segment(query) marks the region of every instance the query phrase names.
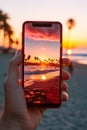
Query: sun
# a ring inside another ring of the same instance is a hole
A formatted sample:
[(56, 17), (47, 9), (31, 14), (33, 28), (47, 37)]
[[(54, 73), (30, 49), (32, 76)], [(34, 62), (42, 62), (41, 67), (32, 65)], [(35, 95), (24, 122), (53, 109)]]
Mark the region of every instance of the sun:
[(40, 60), (43, 61), (48, 58), (46, 56), (42, 56), (41, 55)]
[(71, 55), (72, 54), (72, 50), (70, 49), (68, 49), (67, 52), (68, 55)]
[(44, 80), (46, 80), (48, 78), (44, 75), (42, 75), (41, 79)]

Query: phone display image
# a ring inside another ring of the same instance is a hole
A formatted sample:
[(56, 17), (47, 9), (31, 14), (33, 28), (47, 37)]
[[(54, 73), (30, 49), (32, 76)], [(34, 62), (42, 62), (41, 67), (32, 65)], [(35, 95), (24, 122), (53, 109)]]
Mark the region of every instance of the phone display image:
[(24, 56), (23, 60), (24, 64), (23, 70), (24, 76), (23, 74), (24, 91), (26, 100), (28, 104), (28, 105), (33, 106), (53, 106), (51, 105), (58, 106), (59, 103), (60, 105), (60, 85), (61, 79), (60, 81), (61, 63), (61, 24), (56, 22), (54, 23), (45, 22), (40, 23), (36, 22), (25, 22), (23, 26), (23, 42)]

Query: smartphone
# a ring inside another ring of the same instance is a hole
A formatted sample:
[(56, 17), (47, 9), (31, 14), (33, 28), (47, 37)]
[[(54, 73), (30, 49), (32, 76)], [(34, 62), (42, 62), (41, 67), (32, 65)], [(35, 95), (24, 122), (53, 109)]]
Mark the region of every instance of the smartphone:
[(60, 106), (61, 104), (61, 97), (60, 99), (61, 93), (61, 72), (62, 54), (62, 24), (59, 22), (54, 22), (48, 21), (50, 22), (44, 21), (26, 21), (23, 23), (22, 34), (22, 48), (23, 52), (22, 55), (23, 59), (22, 64), (22, 80), (24, 92), (26, 100), (28, 106), (33, 107), (33, 106), (38, 107), (44, 107), (55, 108)]

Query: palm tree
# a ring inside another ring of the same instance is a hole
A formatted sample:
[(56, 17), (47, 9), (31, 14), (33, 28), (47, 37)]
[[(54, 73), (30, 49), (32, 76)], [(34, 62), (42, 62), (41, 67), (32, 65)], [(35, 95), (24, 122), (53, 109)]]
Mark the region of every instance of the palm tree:
[(3, 43), (5, 43), (5, 38), (8, 37), (9, 47), (10, 49), (11, 45), (11, 40), (9, 39), (12, 39), (13, 31), (11, 27), (8, 23), (4, 23), (3, 27), (4, 35)]
[(12, 46), (12, 45), (14, 42), (13, 37), (12, 39), (9, 35), (9, 50)]
[(31, 56), (32, 55), (28, 55), (27, 58), (28, 62), (30, 60)]
[(36, 62), (37, 58), (37, 57), (35, 56), (34, 58)]
[(0, 33), (1, 35), (1, 31), (3, 28), (3, 12), (4, 11), (0, 10)]
[(7, 13), (4, 13), (1, 9), (0, 11), (0, 30), (3, 30), (3, 34), (4, 32), (3, 36), (4, 40), (3, 38), (3, 43), (5, 43), (5, 37), (8, 36), (9, 42), (9, 47), (11, 47), (11, 44), (10, 46), (12, 39), (11, 41), (13, 32), (12, 28), (7, 21), (7, 20), (11, 19), (10, 18)]
[(34, 59), (38, 62), (40, 59), (39, 58), (35, 56)]
[(15, 41), (16, 45), (17, 49), (18, 48), (19, 42), (18, 37)]
[(3, 23), (3, 19), (2, 21), (3, 17), (3, 13), (1, 9), (0, 12), (0, 30), (1, 28)]
[(0, 12), (0, 29), (3, 30), (4, 34), (4, 39), (6, 37), (8, 25), (9, 25), (7, 21), (9, 18), (8, 14), (4, 13), (1, 9)]
[(70, 40), (69, 42), (70, 38), (70, 32), (73, 28), (74, 26), (75, 28), (76, 23), (74, 19), (72, 18), (71, 18), (67, 20), (66, 25), (67, 23), (68, 32), (68, 36), (67, 41), (68, 39), (67, 45), (67, 49), (71, 48), (70, 47), (70, 42), (69, 44)]

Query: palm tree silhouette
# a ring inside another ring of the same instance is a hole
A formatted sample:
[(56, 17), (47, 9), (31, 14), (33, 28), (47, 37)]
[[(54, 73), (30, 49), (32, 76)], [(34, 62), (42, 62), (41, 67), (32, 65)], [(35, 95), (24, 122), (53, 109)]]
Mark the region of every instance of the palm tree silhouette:
[(67, 49), (71, 48), (70, 47), (70, 32), (76, 24), (75, 20), (72, 18), (71, 18), (67, 20), (66, 25), (67, 23), (68, 32), (67, 45)]
[(7, 33), (7, 29), (9, 25), (8, 25), (7, 21), (9, 18), (8, 14), (4, 13), (1, 9), (0, 12), (0, 29), (2, 29), (4, 33), (4, 40), (5, 38)]
[(35, 56), (34, 58), (37, 62), (40, 61), (39, 57), (37, 57)]
[(9, 42), (9, 48), (11, 46), (12, 36), (13, 32), (12, 28), (9, 24), (8, 21), (10, 18), (7, 13), (4, 13), (1, 9), (0, 11), (0, 30), (3, 30), (3, 43), (4, 45), (6, 36), (8, 36)]
[(7, 36), (8, 40), (8, 46), (10, 50), (12, 43), (14, 43), (14, 41), (12, 37), (12, 36), (14, 32), (12, 29), (12, 27), (7, 23), (6, 22), (3, 26), (5, 27), (3, 27), (4, 35), (3, 43), (5, 43), (5, 39)]
[(15, 40), (16, 46), (17, 48), (19, 44), (19, 40), (17, 39)]
[(31, 56), (32, 55), (28, 55), (27, 58), (28, 62), (30, 60)]
[(48, 58), (48, 61), (51, 62), (51, 60), (52, 59)]
[(37, 57), (35, 56), (34, 58), (36, 62), (37, 58)]

